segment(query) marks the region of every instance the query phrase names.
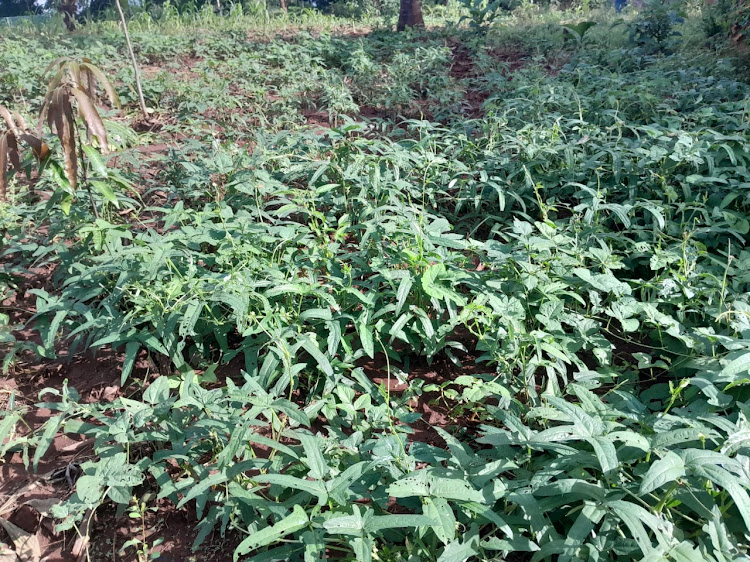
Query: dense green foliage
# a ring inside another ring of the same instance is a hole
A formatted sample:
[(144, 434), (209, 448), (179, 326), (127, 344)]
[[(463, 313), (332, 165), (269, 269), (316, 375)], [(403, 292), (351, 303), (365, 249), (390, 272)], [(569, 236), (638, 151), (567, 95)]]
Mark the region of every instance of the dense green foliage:
[[(13, 437), (0, 450), (23, 450), (34, 465), (58, 431), (94, 438), (97, 455), (86, 462), (72, 498), (54, 509), (62, 528), (72, 528), (86, 511), (109, 500), (125, 508), (148, 491), (197, 513), (201, 543), (214, 529), (239, 535), (234, 558), (320, 560), (329, 552), (350, 560), (491, 560), (522, 551), (532, 560), (739, 560), (745, 557), (750, 526), (750, 255), (749, 89), (729, 62), (702, 51), (696, 29), (674, 18), (668, 32), (650, 37), (648, 23), (662, 16), (644, 13), (616, 27), (605, 19), (570, 43), (554, 19), (516, 20), (487, 34), (457, 29), (394, 37), (389, 30), (358, 37), (304, 33), (271, 42), (249, 39), (243, 30), (157, 34), (134, 26), (149, 104), (165, 117), (162, 135), (181, 135), (169, 153), (147, 156), (140, 138), (110, 115), (106, 123), (115, 149), (106, 166), (90, 161), (91, 195), (82, 182), (73, 193), (53, 160), (34, 188), (52, 196), (34, 200), (19, 181), (16, 195), (0, 208), (5, 290), (10, 292), (30, 267), (54, 267), (54, 290), (35, 290), (36, 311), (30, 322), (42, 344), (17, 341), (14, 350), (53, 359), (111, 345), (124, 351), (121, 383), (143, 391), (111, 402), (84, 403), (74, 388), (46, 389), (42, 406), (55, 412), (45, 426), (25, 436), (13, 432), (26, 412), (20, 405), (3, 411), (0, 433)], [(46, 90), (41, 71), (58, 56), (86, 56), (115, 77), (123, 103), (135, 101), (121, 36), (100, 28), (96, 35), (0, 38), (0, 101), (33, 114)], [(419, 439), (419, 403), (432, 398), (445, 406), (448, 421), (434, 431), (445, 448)], [(132, 381), (133, 364), (147, 352), (162, 369), (147, 381)], [(444, 379), (427, 383), (412, 374), (426, 364), (443, 364)], [(241, 378), (216, 378), (217, 367), (234, 360), (244, 363)], [(324, 113), (333, 128), (306, 127), (310, 112)], [(469, 74), (450, 72), (458, 52), (470, 60)], [(387, 382), (373, 382), (373, 359)], [(394, 392), (392, 381), (408, 381), (407, 391)]]

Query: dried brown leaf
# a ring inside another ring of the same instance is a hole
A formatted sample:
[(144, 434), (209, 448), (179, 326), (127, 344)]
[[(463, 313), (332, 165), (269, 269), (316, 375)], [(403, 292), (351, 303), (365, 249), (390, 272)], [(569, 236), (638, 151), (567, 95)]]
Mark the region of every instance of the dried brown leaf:
[(17, 140), (15, 135), (11, 132), (6, 133), (7, 150), (8, 156), (11, 164), (16, 171), (20, 173), (21, 169), (20, 154), (19, 155)]
[(84, 83), (82, 87), (87, 94), (90, 99), (94, 101), (96, 94), (96, 78), (87, 65), (81, 63), (81, 73), (82, 79)]
[(3, 518), (0, 518), (0, 524), (5, 530), (11, 539), (15, 547), (16, 553), (19, 559), (23, 562), (40, 562), (41, 558), (41, 546), (36, 536), (26, 532)]
[(45, 100), (54, 90), (56, 90), (61, 83), (64, 76), (64, 69), (60, 68), (56, 74), (53, 77), (48, 84), (47, 91), (45, 96)]
[(56, 124), (62, 119), (62, 107), (59, 103), (59, 90), (54, 90), (51, 95), (49, 101), (46, 105), (44, 113), (40, 113), (40, 121), (38, 129), (38, 136), (42, 137), (42, 127), (43, 117), (45, 115), (48, 126), (52, 132), (56, 132)]
[[(11, 113), (13, 114), (12, 115), (15, 119), (17, 124), (18, 124), (19, 131), (21, 131), (25, 132), (29, 130), (26, 122), (22, 115), (19, 112), (15, 111)], [(16, 135), (19, 136), (21, 135)]]
[(52, 89), (47, 92), (44, 98), (40, 109), (37, 127), (37, 134), (40, 138), (42, 136), (43, 126), (44, 121), (47, 120), (51, 128), (51, 121), (49, 117), (50, 106), (52, 105), (55, 96), (57, 91), (57, 87), (56, 89)]
[(98, 112), (91, 99), (87, 96), (86, 92), (78, 88), (72, 88), (71, 91), (77, 102), (79, 115), (82, 116), (90, 133), (97, 137), (101, 147), (101, 151), (106, 154), (108, 151), (108, 143), (106, 131), (102, 120)]
[(4, 106), (0, 104), (0, 114), (7, 124), (8, 128), (16, 135), (20, 134), (19, 133), (15, 121), (10, 111)]
[(48, 146), (44, 141), (33, 135), (29, 134), (22, 134), (19, 138), (24, 142), (30, 146), (36, 158), (41, 161), (46, 160), (50, 154), (50, 150)]
[(47, 117), (50, 128), (54, 129), (62, 145), (65, 171), (66, 176), (72, 188), (75, 189), (77, 182), (77, 162), (75, 132), (74, 120), (68, 92), (67, 88), (61, 87), (56, 90), (50, 103)]
[(81, 64), (81, 66), (91, 72), (98, 82), (102, 87), (111, 103), (113, 108), (119, 108), (121, 105), (119, 97), (111, 83), (99, 68), (89, 62), (85, 62)]
[(66, 175), (73, 189), (75, 189), (77, 182), (77, 178), (78, 166), (76, 149), (75, 128), (75, 122), (69, 96), (66, 91), (61, 97), (62, 111), (63, 117), (62, 121), (63, 127), (63, 133), (60, 138), (63, 149), (65, 167)]
[(81, 87), (81, 73), (79, 64), (75, 61), (69, 60), (65, 66), (67, 70), (70, 77), (71, 82), (76, 86)]

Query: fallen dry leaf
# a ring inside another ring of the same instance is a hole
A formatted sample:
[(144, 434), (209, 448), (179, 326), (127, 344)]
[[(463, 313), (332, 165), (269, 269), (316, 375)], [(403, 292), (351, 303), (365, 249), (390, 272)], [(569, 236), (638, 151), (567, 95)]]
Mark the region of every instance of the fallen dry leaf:
[(4, 543), (0, 543), (0, 562), (18, 562), (18, 558), (14, 550)]
[(51, 507), (59, 503), (60, 500), (57, 498), (46, 498), (44, 499), (31, 499), (25, 502), (24, 505), (30, 506), (38, 512), (44, 517), (50, 517), (50, 511)]
[(38, 540), (36, 536), (26, 532), (3, 518), (0, 518), (0, 524), (8, 534), (13, 542), (18, 559), (22, 562), (40, 562), (41, 558), (41, 548)]

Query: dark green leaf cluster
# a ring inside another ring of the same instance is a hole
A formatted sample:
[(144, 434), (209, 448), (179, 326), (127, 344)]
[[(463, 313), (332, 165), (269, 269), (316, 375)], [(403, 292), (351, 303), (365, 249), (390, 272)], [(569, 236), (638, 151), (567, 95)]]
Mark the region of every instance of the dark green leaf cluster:
[[(44, 390), (42, 407), (55, 412), (43, 429), (19, 436), (15, 431), (25, 411), (12, 401), (0, 420), (3, 452), (20, 451), (31, 465), (39, 462), (58, 431), (84, 435), (94, 442), (95, 455), (83, 463), (73, 496), (54, 510), (64, 529), (106, 501), (123, 512), (149, 494), (195, 512), (200, 527), (196, 547), (214, 531), (235, 539), (235, 559), (318, 560), (335, 553), (346, 560), (493, 560), (524, 552), (532, 560), (740, 560), (746, 558), (750, 528), (750, 275), (750, 202), (748, 86), (731, 78), (729, 66), (701, 66), (696, 58), (597, 47), (577, 54), (557, 74), (532, 61), (509, 76), (488, 45), (470, 44), (477, 75), (470, 86), (486, 96), (481, 117), (461, 120), (461, 110), (446, 112), (446, 119), (354, 120), (346, 116), (355, 104), (402, 108), (455, 88), (457, 79), (441, 68), (453, 51), (434, 42), (410, 47), (415, 71), (377, 35), (366, 40), (303, 37), (296, 43), (242, 44), (236, 52), (214, 35), (196, 45), (202, 59), (192, 82), (165, 79), (150, 91), (163, 107), (183, 111), (174, 127), (190, 127), (191, 138), (148, 160), (112, 122), (110, 138), (120, 138), (117, 164), (97, 161), (96, 181), (113, 189), (91, 193), (103, 213), (95, 219), (82, 185), (66, 210), (54, 193), (54, 165), (38, 182), (54, 195), (41, 201), (20, 197), (1, 209), (3, 258), (13, 265), (8, 280), (42, 264), (55, 269), (49, 287), (35, 290), (37, 354), (52, 359), (110, 346), (123, 352), (122, 384), (133, 384), (137, 361), (150, 361), (157, 370), (135, 393), (107, 403), (87, 403), (70, 387)], [(291, 128), (306, 101), (269, 94), (319, 88), (336, 118), (333, 128)], [(229, 91), (231, 74), (242, 87), (258, 92), (253, 118), (267, 120), (250, 131), (249, 119), (222, 111), (252, 103)], [(152, 46), (171, 44), (180, 53), (181, 39), (152, 39)], [(218, 130), (212, 110), (222, 109)]]

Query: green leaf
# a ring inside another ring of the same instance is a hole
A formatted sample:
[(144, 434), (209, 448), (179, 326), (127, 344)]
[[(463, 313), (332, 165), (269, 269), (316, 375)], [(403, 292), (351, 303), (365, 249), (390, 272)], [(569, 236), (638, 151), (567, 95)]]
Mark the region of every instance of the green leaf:
[(475, 557), (479, 554), (478, 550), (479, 546), (478, 536), (474, 533), (469, 533), (468, 538), (463, 542), (456, 540), (447, 545), (436, 562), (464, 562)]
[(619, 462), (617, 458), (617, 453), (613, 443), (606, 437), (598, 436), (587, 439), (592, 446), (603, 471), (608, 478), (612, 477), (619, 467)]
[(299, 314), (299, 319), (306, 322), (310, 320), (321, 320), (328, 321), (332, 320), (332, 314), (330, 309), (322, 308), (315, 308), (311, 309), (308, 309)]
[(278, 399), (270, 404), (270, 408), (277, 410), (287, 415), (290, 419), (295, 421), (298, 425), (309, 427), (310, 425), (310, 421), (305, 412), (300, 410), (296, 404), (285, 399)]
[(331, 497), (340, 504), (345, 504), (347, 500), (347, 494), (351, 485), (378, 464), (374, 461), (362, 461), (349, 467), (340, 474), (326, 484), (328, 490)]
[(467, 511), (475, 514), (495, 524), (497, 528), (506, 534), (507, 536), (512, 538), (514, 534), (511, 528), (503, 518), (488, 505), (483, 505), (476, 502), (460, 502), (461, 507)]
[(589, 21), (584, 21), (576, 24), (562, 24), (562, 27), (569, 30), (574, 33), (579, 40), (581, 40), (589, 29), (597, 25), (597, 22)]
[(301, 506), (295, 505), (291, 514), (274, 525), (262, 529), (252, 534), (243, 540), (235, 550), (233, 558), (235, 562), (242, 556), (260, 547), (271, 545), (287, 535), (295, 532), (306, 526), (309, 522), (307, 514)]
[[(182, 498), (177, 507), (180, 508), (192, 500), (208, 493), (209, 489), (215, 486), (225, 483), (228, 479), (226, 473), (221, 472), (217, 472), (208, 476), (193, 486), (187, 494)], [(200, 513), (198, 515), (200, 518)]]
[(645, 495), (666, 484), (685, 476), (685, 465), (683, 460), (680, 456), (670, 450), (664, 457), (654, 462), (651, 466), (641, 482), (640, 491), (640, 495)]
[(57, 338), (57, 334), (62, 323), (68, 314), (68, 310), (58, 310), (49, 324), (46, 332), (44, 335), (44, 347), (52, 353), (52, 357), (54, 357), (54, 344)]
[[(721, 451), (722, 454), (731, 455), (740, 450), (745, 449), (750, 449), (750, 430), (744, 429), (739, 431), (729, 434), (725, 442), (722, 446)], [(2, 435), (1, 431), (0, 435)]]
[(88, 145), (84, 145), (83, 150), (95, 173), (102, 178), (108, 178), (108, 172), (107, 167), (100, 153), (94, 148)]
[(326, 546), (324, 538), (324, 532), (320, 529), (312, 529), (301, 534), (300, 539), (305, 548), (304, 557), (305, 562), (312, 561), (319, 561), (325, 559), (325, 550)]
[(151, 383), (149, 385), (143, 393), (143, 399), (147, 402), (154, 405), (166, 403), (168, 401), (170, 392), (170, 385), (168, 377), (164, 376), (160, 376)]
[(693, 442), (699, 442), (713, 437), (717, 434), (713, 432), (691, 427), (684, 427), (678, 429), (662, 432), (649, 437), (653, 449), (673, 447), (676, 445)]
[(481, 541), (481, 548), (488, 550), (503, 550), (513, 552), (534, 552), (539, 550), (539, 546), (527, 538), (521, 536), (517, 536), (509, 539), (501, 539), (497, 537), (490, 537)]
[(650, 553), (653, 549), (653, 545), (645, 528), (642, 521), (642, 514), (645, 510), (633, 504), (619, 500), (608, 502), (607, 506), (616, 513), (627, 527), (641, 550), (644, 556)]
[(311, 471), (307, 475), (317, 480), (321, 480), (329, 475), (330, 469), (326, 464), (321, 451), (321, 446), (325, 442), (320, 438), (302, 433), (295, 433), (296, 437), (301, 441), (306, 455), (306, 462)]
[(364, 535), (366, 521), (372, 517), (372, 510), (366, 507), (364, 516), (361, 514), (359, 505), (352, 505), (352, 514), (335, 515), (325, 520), (322, 526), (329, 534), (339, 535), (360, 536)]
[(574, 558), (576, 553), (593, 530), (606, 513), (606, 510), (596, 505), (587, 503), (583, 507), (580, 513), (572, 526), (567, 532), (567, 536), (563, 543), (563, 551), (557, 560), (560, 562), (568, 562)]
[(410, 293), (413, 284), (413, 280), (411, 276), (407, 275), (402, 278), (399, 285), (396, 297), (397, 300), (396, 305), (396, 309), (394, 313), (394, 317), (398, 317)]
[(581, 279), (585, 281), (598, 290), (608, 293), (612, 293), (617, 296), (630, 295), (632, 291), (631, 287), (627, 283), (619, 281), (610, 271), (603, 273), (593, 273), (587, 269), (581, 268), (575, 268), (571, 271)]
[(330, 362), (320, 350), (316, 342), (309, 336), (300, 336), (300, 345), (316, 360), (318, 366), (327, 376), (332, 377), (334, 372)]
[(357, 329), (361, 342), (362, 348), (370, 358), (374, 358), (375, 353), (374, 346), (373, 329), (369, 322), (370, 310), (365, 310), (360, 316), (357, 322)]
[(428, 498), (424, 499), (423, 514), (439, 523), (432, 528), (439, 540), (446, 545), (456, 539), (456, 519), (453, 511), (445, 498)]
[(103, 198), (112, 204), (117, 208), (119, 208), (119, 201), (115, 193), (107, 183), (103, 181), (95, 180), (90, 180), (91, 185), (101, 194)]
[(36, 472), (39, 462), (51, 444), (64, 420), (63, 414), (50, 418), (45, 424), (44, 430), (37, 446), (33, 459), (33, 467)]
[(72, 194), (65, 192), (61, 194), (60, 205), (61, 210), (66, 216), (70, 214), (70, 212), (74, 198)]
[(113, 501), (120, 504), (124, 505), (128, 505), (132, 500), (132, 486), (110, 486), (108, 489), (107, 496)]
[(280, 486), (284, 488), (290, 488), (306, 492), (318, 498), (318, 505), (324, 505), (328, 500), (328, 494), (325, 485), (322, 481), (314, 481), (306, 480), (283, 474), (267, 474), (254, 477), (255, 481), (262, 484), (265, 483)]
[(438, 300), (443, 300), (452, 301), (461, 306), (466, 305), (466, 298), (454, 291), (451, 286), (452, 278), (449, 274), (444, 264), (438, 263), (427, 268), (421, 278), (421, 284), (424, 292), (429, 296)]
[(125, 356), (121, 373), (121, 386), (123, 386), (130, 375), (134, 366), (136, 357), (141, 345), (139, 341), (131, 341), (126, 344), (125, 349)]
[(439, 477), (432, 474), (426, 469), (418, 470), (391, 484), (387, 490), (389, 495), (398, 498), (428, 496), (469, 502), (486, 503), (487, 499), (481, 491), (477, 490), (466, 481), (456, 478)]
[(392, 529), (397, 528), (432, 526), (436, 524), (435, 520), (429, 517), (422, 515), (417, 515), (402, 514), (398, 515), (373, 516), (365, 523), (365, 530), (370, 533), (377, 533), (385, 529)]
[(750, 498), (744, 486), (741, 485), (737, 478), (728, 471), (716, 465), (706, 464), (692, 467), (692, 472), (697, 475), (705, 478), (724, 489), (730, 496), (743, 519), (745, 524), (745, 532), (750, 532)]
[(90, 505), (98, 504), (102, 498), (102, 480), (99, 476), (93, 475), (82, 475), (76, 482), (76, 493), (81, 502)]
[(746, 352), (732, 361), (723, 368), (720, 374), (721, 378), (726, 378), (733, 377), (737, 375), (747, 375), (750, 371), (750, 352)]

